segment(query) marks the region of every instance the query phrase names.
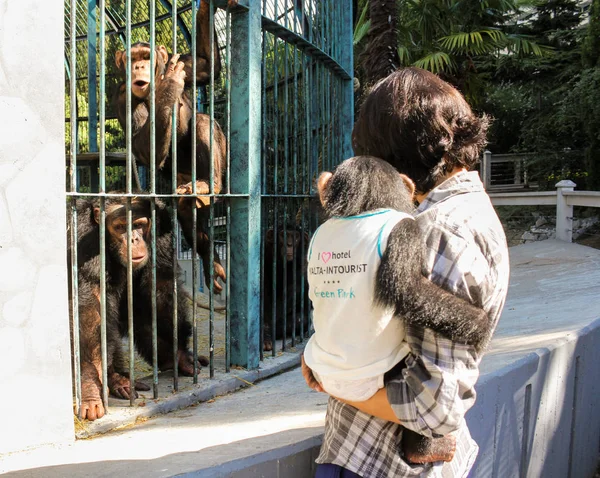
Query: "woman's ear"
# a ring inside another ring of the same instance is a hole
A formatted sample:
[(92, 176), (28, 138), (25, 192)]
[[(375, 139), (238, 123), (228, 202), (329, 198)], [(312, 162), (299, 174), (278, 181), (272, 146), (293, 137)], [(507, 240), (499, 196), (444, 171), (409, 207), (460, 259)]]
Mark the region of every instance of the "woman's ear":
[(415, 190), (416, 188), (414, 182), (407, 176), (403, 174), (400, 174), (400, 176), (405, 185), (406, 186), (411, 197), (412, 198), (414, 199)]
[(320, 201), (323, 206), (325, 206), (324, 195), (325, 190), (327, 186), (333, 175), (331, 172), (322, 172), (317, 181), (317, 188), (319, 196)]

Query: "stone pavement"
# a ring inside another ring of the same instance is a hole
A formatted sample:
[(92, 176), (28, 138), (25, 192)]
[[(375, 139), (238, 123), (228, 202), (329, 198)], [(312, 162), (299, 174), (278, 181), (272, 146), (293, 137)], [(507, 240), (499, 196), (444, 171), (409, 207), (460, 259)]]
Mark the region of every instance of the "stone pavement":
[[(511, 248), (511, 283), (506, 306), (490, 349), (482, 362), (477, 404), (466, 418), (481, 449), (474, 476), (504, 478), (510, 476), (588, 476), (595, 471), (600, 414), (600, 370), (597, 366), (600, 350), (600, 251), (583, 246), (555, 241), (544, 241)], [(327, 397), (307, 389), (298, 368), (258, 383), (250, 388), (182, 410), (154, 418), (124, 430), (58, 447), (48, 447), (0, 457), (0, 471), (16, 477), (97, 477), (118, 475), (160, 477), (188, 474), (205, 477), (229, 476), (242, 477), (266, 476), (307, 477), (321, 436)], [(295, 471), (277, 472), (262, 472), (261, 464), (302, 456)], [(593, 472), (583, 475), (571, 470), (588, 470), (590, 461)]]

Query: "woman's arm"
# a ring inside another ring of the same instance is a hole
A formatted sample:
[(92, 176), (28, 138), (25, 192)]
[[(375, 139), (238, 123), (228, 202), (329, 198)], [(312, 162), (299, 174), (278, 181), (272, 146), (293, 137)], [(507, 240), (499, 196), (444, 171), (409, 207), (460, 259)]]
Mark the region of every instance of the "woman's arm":
[[(388, 400), (386, 389), (382, 388), (374, 395), (366, 401), (356, 402), (344, 400), (334, 397), (340, 401), (354, 407), (363, 412), (382, 419), (400, 424), (400, 420), (396, 417)], [(327, 393), (315, 378), (311, 370), (306, 364), (302, 355), (301, 360), (302, 374), (308, 386), (315, 391)]]
[(386, 388), (380, 389), (371, 397), (368, 400), (360, 402), (356, 402), (345, 400), (335, 397), (338, 400), (360, 410), (360, 411), (384, 420), (396, 423), (401, 424), (400, 420), (396, 417), (388, 399)]

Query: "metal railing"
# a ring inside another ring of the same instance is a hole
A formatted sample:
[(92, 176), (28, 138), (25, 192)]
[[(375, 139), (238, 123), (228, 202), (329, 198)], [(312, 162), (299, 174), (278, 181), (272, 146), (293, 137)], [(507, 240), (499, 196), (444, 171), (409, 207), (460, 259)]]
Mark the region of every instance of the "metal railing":
[(569, 180), (563, 180), (556, 184), (556, 191), (523, 192), (511, 193), (489, 193), (493, 206), (556, 206), (556, 238), (568, 242), (572, 242), (573, 238), (573, 222), (574, 218), (573, 211), (574, 206), (600, 208), (600, 191), (575, 191), (576, 184)]

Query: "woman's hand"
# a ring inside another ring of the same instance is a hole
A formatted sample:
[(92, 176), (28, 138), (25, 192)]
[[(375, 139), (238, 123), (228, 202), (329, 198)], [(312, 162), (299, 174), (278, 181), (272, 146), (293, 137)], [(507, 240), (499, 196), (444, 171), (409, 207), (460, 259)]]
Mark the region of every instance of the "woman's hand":
[(321, 385), (315, 378), (313, 374), (311, 369), (307, 366), (302, 355), (301, 358), (301, 364), (302, 374), (308, 386), (312, 389), (318, 392), (325, 392)]

